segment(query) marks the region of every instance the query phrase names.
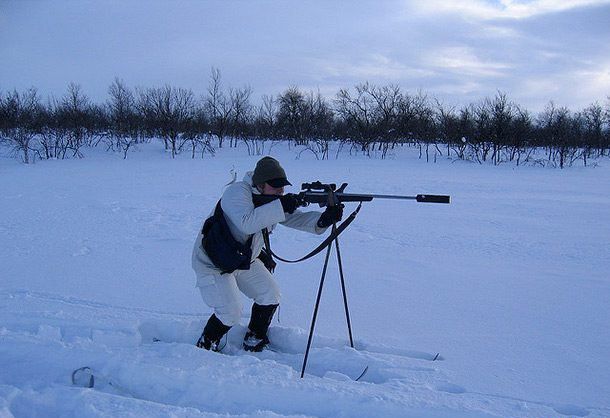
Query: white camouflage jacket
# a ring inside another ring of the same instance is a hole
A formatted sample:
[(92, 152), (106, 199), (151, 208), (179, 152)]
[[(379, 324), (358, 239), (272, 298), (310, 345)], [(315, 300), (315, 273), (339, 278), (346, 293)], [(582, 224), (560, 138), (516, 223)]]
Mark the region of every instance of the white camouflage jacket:
[[(298, 210), (291, 214), (284, 213), (281, 203), (279, 199), (255, 208), (252, 199), (252, 194), (259, 194), (258, 190), (252, 184), (252, 172), (248, 172), (244, 177), (243, 181), (230, 184), (225, 190), (221, 198), (221, 206), (233, 237), (244, 244), (251, 234), (253, 235), (252, 246), (252, 262), (257, 258), (264, 245), (262, 231), (265, 227), (271, 232), (277, 223), (299, 230), (321, 235), (327, 228), (320, 228), (316, 225), (321, 213), (313, 210), (305, 212)], [(199, 279), (206, 276), (220, 274), (220, 270), (216, 268), (210, 260), (202, 247), (202, 227), (195, 241), (192, 256), (192, 266), (197, 276), (199, 286)]]

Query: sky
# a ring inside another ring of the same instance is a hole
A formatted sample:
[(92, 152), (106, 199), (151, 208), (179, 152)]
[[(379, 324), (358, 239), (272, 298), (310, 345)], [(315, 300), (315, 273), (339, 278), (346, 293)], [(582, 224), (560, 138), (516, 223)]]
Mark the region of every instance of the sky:
[(200, 96), (206, 93), (212, 67), (220, 70), (224, 88), (251, 86), (255, 103), (263, 95), (277, 95), (292, 85), (307, 91), (318, 91), (331, 100), (340, 88), (349, 88), (366, 81), (376, 85), (398, 84), (409, 93), (423, 92), (449, 106), (463, 106), (503, 92), (516, 103), (532, 111), (541, 111), (549, 101), (576, 111), (594, 102), (606, 103), (610, 94), (610, 0), (465, 0), (267, 1), (177, 1), (0, 0), (0, 91), (37, 87), (43, 95), (63, 96), (70, 81), (79, 84), (93, 101), (102, 102), (107, 99), (108, 87), (117, 76), (129, 86), (153, 87), (167, 84), (191, 89)]

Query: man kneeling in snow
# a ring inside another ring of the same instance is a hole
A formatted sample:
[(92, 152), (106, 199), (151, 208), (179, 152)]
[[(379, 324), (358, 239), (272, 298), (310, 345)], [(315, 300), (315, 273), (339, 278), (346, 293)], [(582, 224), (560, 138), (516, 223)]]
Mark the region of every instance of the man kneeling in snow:
[[(277, 223), (296, 229), (320, 235), (331, 225), (342, 219), (342, 205), (329, 207), (322, 213), (314, 211), (304, 212), (297, 210), (298, 200), (294, 194), (284, 194), (284, 187), (291, 184), (278, 161), (270, 157), (265, 157), (258, 161), (254, 172), (247, 172), (243, 181), (230, 184), (226, 189), (212, 216), (208, 218), (197, 238), (193, 250), (192, 265), (197, 277), (197, 286), (205, 303), (214, 310), (197, 342), (197, 346), (204, 349), (218, 351), (220, 340), (234, 324), (239, 323), (241, 312), (240, 291), (254, 301), (250, 320), (243, 344), (244, 349), (250, 351), (262, 351), (269, 343), (267, 332), (280, 300), (280, 293), (278, 285), (272, 274), (273, 268), (268, 262), (266, 267), (259, 257), (264, 245), (263, 229), (271, 232)], [(256, 195), (271, 195), (279, 198), (260, 205), (254, 203)]]

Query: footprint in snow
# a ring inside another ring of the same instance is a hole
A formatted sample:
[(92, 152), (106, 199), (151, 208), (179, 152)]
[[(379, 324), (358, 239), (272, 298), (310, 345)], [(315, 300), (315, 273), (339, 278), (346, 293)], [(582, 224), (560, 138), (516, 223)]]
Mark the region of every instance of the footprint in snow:
[(567, 416), (571, 416), (584, 417), (590, 414), (587, 409), (574, 405), (567, 404), (565, 405), (558, 406), (553, 409), (558, 413)]
[(90, 254), (91, 252), (91, 248), (87, 246), (83, 246), (71, 255), (74, 257), (85, 256)]
[(438, 391), (455, 394), (461, 394), (466, 392), (466, 389), (458, 385), (450, 383), (441, 383), (443, 384), (436, 385), (435, 388)]

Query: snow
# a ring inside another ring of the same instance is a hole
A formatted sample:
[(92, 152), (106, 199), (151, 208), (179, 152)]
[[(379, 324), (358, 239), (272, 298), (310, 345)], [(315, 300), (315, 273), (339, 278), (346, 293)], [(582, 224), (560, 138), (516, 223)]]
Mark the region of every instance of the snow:
[[(109, 416), (190, 417), (524, 417), (610, 417), (610, 334), (608, 323), (610, 284), (610, 163), (601, 159), (597, 167), (578, 167), (562, 170), (535, 167), (493, 166), (440, 160), (435, 164), (418, 160), (416, 151), (404, 148), (385, 160), (344, 153), (337, 159), (319, 161), (297, 149), (275, 144), (270, 153), (281, 161), (294, 185), (314, 180), (349, 184), (347, 192), (414, 195), (420, 193), (451, 194), (451, 205), (382, 200), (365, 203), (358, 217), (340, 238), (355, 345), (350, 349), (336, 261), (332, 253), (305, 378), (299, 377), (324, 256), (295, 265), (280, 264), (275, 274), (283, 292), (280, 312), (270, 331), (273, 351), (246, 353), (239, 349), (250, 307), (246, 300), (241, 325), (231, 329), (222, 353), (206, 352), (193, 345), (211, 311), (201, 301), (189, 263), (195, 235), (235, 170), (240, 178), (261, 156), (248, 156), (245, 149), (221, 149), (215, 157), (170, 159), (157, 144), (142, 145), (126, 159), (91, 149), (85, 159), (22, 164), (5, 157), (0, 162), (0, 417), (105, 417)], [(322, 238), (278, 226), (271, 240), (275, 251), (286, 258), (297, 258), (316, 246)], [(93, 389), (71, 384), (72, 371), (88, 365), (96, 380)], [(367, 365), (369, 371), (358, 381), (354, 381)]]

